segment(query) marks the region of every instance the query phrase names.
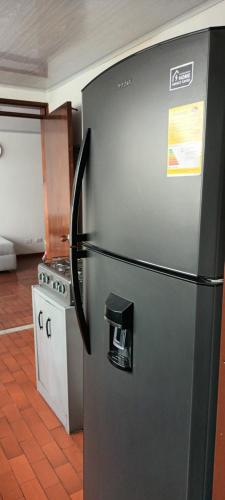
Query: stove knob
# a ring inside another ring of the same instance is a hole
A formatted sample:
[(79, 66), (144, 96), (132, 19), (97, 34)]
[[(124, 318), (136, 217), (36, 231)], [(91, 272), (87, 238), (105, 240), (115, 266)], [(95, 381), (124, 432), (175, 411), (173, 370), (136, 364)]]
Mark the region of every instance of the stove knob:
[(59, 290), (59, 282), (58, 281), (54, 281), (52, 287), (53, 285), (53, 289), (57, 291)]
[(43, 280), (45, 284), (49, 284), (49, 280), (50, 282), (49, 277), (46, 273), (44, 276), (44, 280)]
[(39, 278), (40, 282), (44, 282), (44, 274), (42, 271), (39, 275)]
[(59, 292), (63, 294), (65, 294), (66, 288), (65, 290), (65, 285), (64, 284), (60, 284), (59, 287)]
[(43, 272), (42, 272), (39, 277), (40, 277), (40, 280), (42, 283), (46, 283), (46, 274)]

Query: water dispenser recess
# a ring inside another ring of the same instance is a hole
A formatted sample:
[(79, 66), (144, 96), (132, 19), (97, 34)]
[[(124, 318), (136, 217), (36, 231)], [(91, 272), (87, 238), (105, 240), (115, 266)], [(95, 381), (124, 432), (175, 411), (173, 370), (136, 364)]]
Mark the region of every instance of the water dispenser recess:
[(133, 303), (117, 295), (110, 293), (105, 304), (105, 313), (104, 317), (109, 324), (109, 346), (108, 359), (114, 366), (122, 370), (131, 372), (133, 368)]

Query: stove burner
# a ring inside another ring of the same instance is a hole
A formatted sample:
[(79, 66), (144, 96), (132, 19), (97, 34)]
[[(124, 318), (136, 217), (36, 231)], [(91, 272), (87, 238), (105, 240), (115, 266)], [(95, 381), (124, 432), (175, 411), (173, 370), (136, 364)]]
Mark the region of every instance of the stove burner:
[(65, 273), (70, 272), (70, 262), (68, 259), (64, 259), (59, 257), (60, 258), (54, 258), (50, 261), (48, 262), (48, 266), (56, 270), (61, 273)]

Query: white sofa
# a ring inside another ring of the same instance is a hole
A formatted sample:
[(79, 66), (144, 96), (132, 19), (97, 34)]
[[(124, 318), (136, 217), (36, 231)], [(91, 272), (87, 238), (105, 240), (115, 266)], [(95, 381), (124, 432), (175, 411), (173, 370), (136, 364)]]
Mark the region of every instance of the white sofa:
[(14, 244), (10, 241), (0, 236), (0, 271), (12, 270), (16, 269), (17, 265), (16, 256), (14, 248)]

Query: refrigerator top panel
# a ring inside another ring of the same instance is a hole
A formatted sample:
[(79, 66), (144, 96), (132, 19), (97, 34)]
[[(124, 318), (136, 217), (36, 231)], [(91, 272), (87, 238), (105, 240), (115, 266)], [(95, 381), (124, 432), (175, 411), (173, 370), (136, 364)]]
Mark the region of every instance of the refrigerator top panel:
[(199, 32), (166, 42), (134, 55), (112, 67), (90, 83), (83, 91), (83, 132), (91, 128), (91, 140), (90, 157), (86, 170), (84, 186), (84, 232), (89, 234), (89, 243), (104, 251), (182, 273), (215, 278), (223, 275), (223, 188), (224, 152), (225, 67), (224, 63), (225, 29), (215, 29)]

